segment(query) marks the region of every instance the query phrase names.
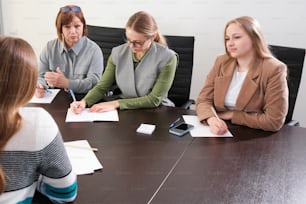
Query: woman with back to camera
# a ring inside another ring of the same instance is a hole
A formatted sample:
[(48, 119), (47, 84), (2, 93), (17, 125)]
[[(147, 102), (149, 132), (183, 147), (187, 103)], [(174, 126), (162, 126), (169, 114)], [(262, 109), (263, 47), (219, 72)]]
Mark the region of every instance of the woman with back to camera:
[[(259, 24), (257, 20), (248, 16), (243, 16), (232, 20), (227, 23), (224, 32), (224, 41), (226, 54), (217, 57), (214, 65), (207, 77), (204, 85), (198, 97), (196, 104), (196, 111), (200, 121), (209, 125), (212, 132), (216, 134), (224, 134), (228, 129), (225, 120), (229, 120), (234, 124), (247, 126), (251, 128), (260, 129), (268, 131), (277, 131), (283, 126), (288, 109), (288, 89), (286, 77), (287, 75), (287, 68), (285, 64), (273, 57), (265, 41)], [(215, 116), (213, 108), (215, 109), (218, 117)]]
[(76, 197), (77, 191), (77, 181), (65, 149), (61, 135), (57, 126), (54, 120), (48, 112), (41, 108), (22, 107), (33, 97), (37, 83), (37, 59), (31, 46), (24, 40), (16, 38), (0, 36), (0, 124), (0, 203), (31, 203), (34, 194), (36, 190), (47, 196), (52, 202), (59, 203), (64, 203), (73, 201)]
[(56, 27), (58, 38), (48, 42), (46, 46), (43, 50), (40, 56), (38, 86), (36, 92), (36, 97), (43, 97), (47, 88), (52, 87), (67, 89), (70, 89), (75, 92), (81, 94), (87, 93), (90, 89), (94, 87), (100, 79), (103, 71), (103, 57), (102, 52), (98, 45), (87, 37), (87, 27), (83, 13), (80, 7), (75, 5), (66, 5), (68, 6), (61, 7), (56, 18)]
[[(97, 112), (103, 112), (119, 108), (124, 109), (153, 108), (161, 104), (174, 105), (167, 97), (168, 92), (173, 82), (177, 64), (177, 56), (175, 52), (171, 50), (166, 46), (166, 42), (163, 36), (159, 33), (157, 25), (153, 17), (145, 12), (141, 11), (132, 15), (129, 19), (126, 25), (126, 33), (127, 43), (123, 44), (112, 49), (105, 72), (97, 85), (80, 101), (74, 102), (70, 105), (72, 112), (79, 113), (86, 107), (90, 107), (90, 111)], [(107, 91), (112, 86), (115, 81), (121, 92), (117, 99), (106, 102), (99, 102), (104, 98)]]

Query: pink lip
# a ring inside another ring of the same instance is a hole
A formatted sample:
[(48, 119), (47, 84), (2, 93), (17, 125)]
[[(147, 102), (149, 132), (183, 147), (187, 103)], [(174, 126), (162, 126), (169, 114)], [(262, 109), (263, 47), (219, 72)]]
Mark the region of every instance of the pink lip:
[(230, 51), (228, 52), (234, 52), (238, 50), (236, 48), (232, 48), (228, 50)]

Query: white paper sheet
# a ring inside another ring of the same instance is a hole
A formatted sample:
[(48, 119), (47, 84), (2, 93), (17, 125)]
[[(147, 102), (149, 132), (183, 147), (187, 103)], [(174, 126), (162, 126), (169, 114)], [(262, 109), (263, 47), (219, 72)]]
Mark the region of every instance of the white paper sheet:
[(183, 118), (185, 122), (189, 124), (194, 125), (194, 128), (190, 131), (190, 135), (193, 137), (233, 137), (232, 133), (229, 131), (226, 133), (222, 135), (217, 135), (212, 133), (210, 130), (209, 126), (203, 125), (205, 124), (200, 123), (197, 117), (198, 116), (192, 115), (183, 115)]
[(69, 107), (66, 117), (66, 122), (85, 122), (104, 121), (119, 121), (118, 111), (116, 110), (114, 110), (106, 112), (99, 113), (93, 112), (89, 112), (89, 109), (87, 108), (83, 110), (80, 114), (73, 114)]
[(48, 89), (45, 93), (44, 97), (40, 98), (37, 98), (36, 96), (32, 96), (34, 97), (28, 102), (31, 103), (37, 103), (50, 104), (58, 93), (59, 93), (60, 89)]
[(65, 142), (65, 145), (68, 156), (72, 165), (73, 170), (77, 175), (92, 174), (96, 170), (102, 169), (103, 167), (102, 165), (97, 158), (87, 140), (76, 140), (78, 141)]

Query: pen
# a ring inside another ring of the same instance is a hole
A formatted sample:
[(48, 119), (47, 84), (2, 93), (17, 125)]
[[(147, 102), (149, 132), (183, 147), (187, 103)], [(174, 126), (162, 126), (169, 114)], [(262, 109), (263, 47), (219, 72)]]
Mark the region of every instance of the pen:
[(180, 118), (177, 119), (169, 125), (169, 128), (171, 128), (175, 126), (177, 122), (178, 122), (182, 119)]
[(66, 147), (76, 148), (80, 149), (89, 150), (95, 151), (95, 152), (99, 150), (96, 148), (89, 147), (76, 145), (70, 144), (65, 144)]
[(72, 89), (69, 89), (69, 90), (74, 102), (76, 102), (77, 101), (74, 93)]
[(214, 108), (213, 107), (212, 105), (211, 108), (211, 109), (216, 118), (220, 121), (221, 120), (217, 114)]

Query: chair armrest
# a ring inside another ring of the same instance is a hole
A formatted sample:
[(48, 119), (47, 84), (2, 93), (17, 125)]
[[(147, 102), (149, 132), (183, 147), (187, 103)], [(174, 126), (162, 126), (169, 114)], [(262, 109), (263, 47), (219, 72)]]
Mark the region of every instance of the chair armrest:
[(180, 107), (184, 109), (190, 109), (190, 106), (193, 104), (195, 104), (195, 100), (191, 99), (190, 99), (182, 105)]
[(293, 126), (299, 126), (299, 121), (293, 120), (292, 120), (287, 123), (286, 124), (286, 125)]

